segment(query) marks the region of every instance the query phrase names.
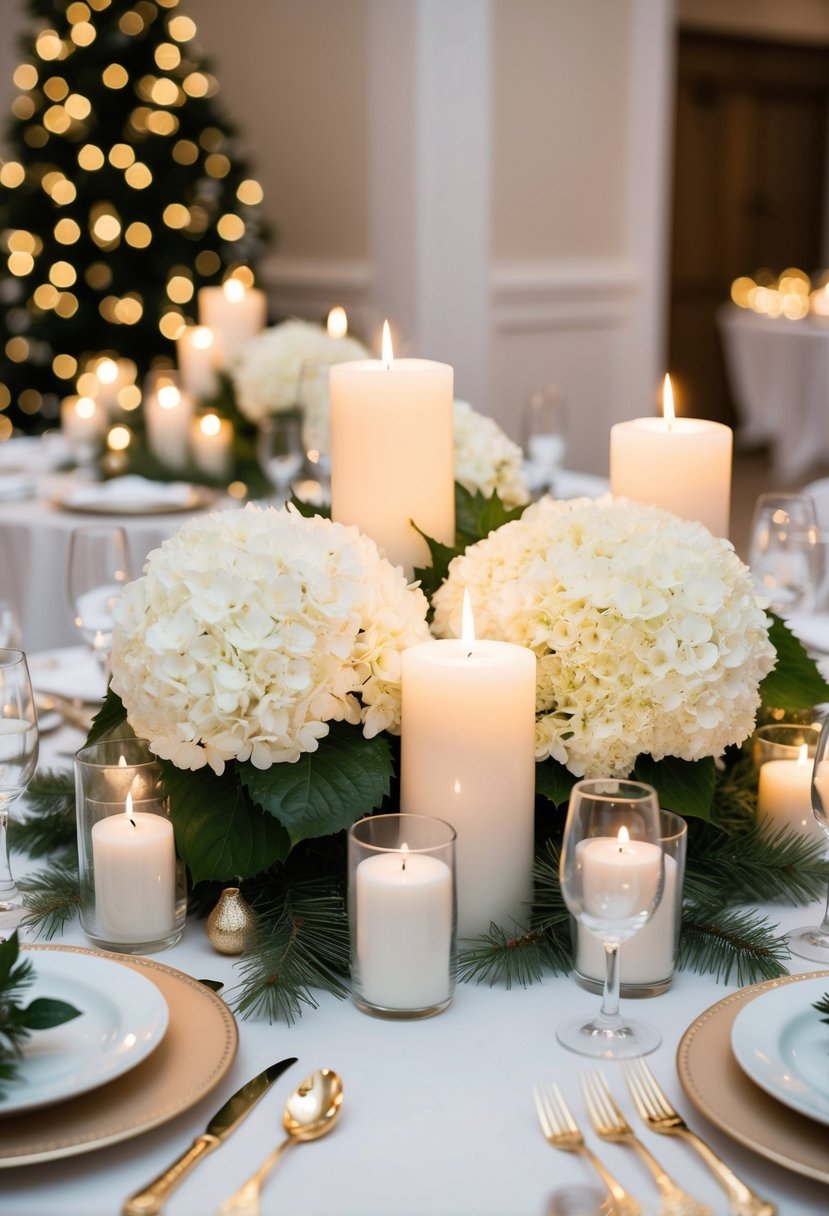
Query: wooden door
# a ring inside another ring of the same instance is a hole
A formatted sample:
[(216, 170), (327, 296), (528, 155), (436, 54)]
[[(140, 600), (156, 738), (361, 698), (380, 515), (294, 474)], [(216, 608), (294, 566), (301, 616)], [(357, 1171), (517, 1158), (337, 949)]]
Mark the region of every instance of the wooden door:
[(776, 273), (795, 265), (811, 273), (821, 268), (829, 99), (829, 49), (753, 42), (680, 30), (677, 77), (669, 345), (669, 363), (682, 413), (735, 422), (715, 320), (716, 309), (728, 299), (733, 278), (767, 267)]

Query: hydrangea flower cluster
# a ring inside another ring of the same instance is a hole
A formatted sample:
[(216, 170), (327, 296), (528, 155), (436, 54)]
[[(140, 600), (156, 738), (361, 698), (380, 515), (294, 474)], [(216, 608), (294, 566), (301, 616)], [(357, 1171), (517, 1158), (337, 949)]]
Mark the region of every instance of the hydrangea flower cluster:
[(150, 743), (152, 752), (186, 770), (208, 765), (219, 775), (231, 759), (250, 762), (259, 769), (315, 751), (334, 720), (362, 725), (365, 737), (400, 729), (400, 651), (429, 637), (426, 597), (380, 554), (374, 542), (356, 530), (320, 517), (304, 518), (293, 510), (249, 506), (192, 519), (148, 557), (143, 577), (126, 587), (118, 604), (112, 654), (112, 686), (124, 704), (130, 726)]
[(472, 494), (479, 490), (488, 498), (495, 491), (507, 507), (527, 504), (530, 497), (523, 472), (523, 454), (521, 448), (511, 440), (492, 418), (478, 413), (468, 402), (456, 399), (453, 408), (455, 479)]
[(578, 777), (628, 776), (639, 754), (693, 760), (720, 755), (726, 746), (742, 742), (752, 730), (760, 698), (757, 686), (777, 661), (762, 607), (756, 598), (749, 573), (728, 542), (713, 537), (702, 525), (682, 520), (661, 509), (607, 496), (599, 500), (541, 501), (451, 562), (448, 579), (435, 595), (434, 631), (441, 637), (457, 632), (464, 588), (469, 590), (478, 634), (527, 646), (538, 656), (536, 758), (553, 757)]
[(369, 357), (362, 343), (352, 337), (332, 338), (323, 327), (308, 321), (291, 319), (264, 330), (246, 343), (232, 369), (236, 400), (240, 412), (256, 425), (272, 414), (291, 408), (297, 404), (300, 372), (304, 362), (330, 364)]

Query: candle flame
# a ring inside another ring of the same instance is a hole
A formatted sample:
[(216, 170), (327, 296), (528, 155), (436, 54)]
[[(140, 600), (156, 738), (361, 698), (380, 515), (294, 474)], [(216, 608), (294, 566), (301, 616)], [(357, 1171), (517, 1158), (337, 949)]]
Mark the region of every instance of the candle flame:
[(125, 805), (125, 815), (134, 828), (136, 825), (133, 816), (133, 800), (131, 792), (128, 792), (126, 796)]
[(223, 289), (226, 299), (232, 303), (239, 303), (245, 297), (245, 288), (243, 283), (239, 279), (231, 278), (224, 282)]
[(462, 613), (462, 641), (471, 653), (473, 647), (476, 640), (474, 620), (468, 589), (464, 589), (464, 595)]
[(619, 830), (617, 837), (617, 841), (620, 853), (624, 847), (628, 844), (630, 839), (628, 829), (623, 825)]
[(340, 339), (346, 336), (348, 328), (347, 315), (345, 309), (341, 306), (335, 306), (329, 312), (326, 325), (328, 336), (333, 339)]
[(392, 343), (388, 320), (385, 320), (383, 326), (382, 347), (381, 358), (384, 365), (387, 370), (391, 370), (394, 362)]
[(97, 405), (93, 398), (86, 396), (82, 396), (78, 398), (76, 405), (76, 412), (79, 417), (86, 419), (91, 419), (95, 414), (97, 409)]
[(202, 350), (208, 350), (214, 345), (214, 336), (212, 330), (205, 326), (198, 326), (193, 329), (192, 341), (194, 348)]
[(118, 366), (111, 358), (105, 357), (100, 360), (96, 369), (96, 374), (99, 381), (103, 384), (110, 384), (114, 383), (118, 376), (119, 372)]
[(807, 765), (809, 759), (808, 754), (808, 745), (805, 743), (800, 746), (798, 756), (798, 765), (803, 766)]
[(126, 767), (126, 760), (124, 755), (122, 754), (119, 759), (118, 764), (119, 767)]
[(675, 420), (675, 412), (672, 386), (669, 373), (664, 376), (663, 389), (663, 417), (670, 430)]
[(164, 409), (172, 409), (176, 407), (180, 404), (181, 397), (178, 389), (175, 385), (167, 383), (158, 389), (158, 401), (160, 406)]
[(202, 432), (205, 436), (216, 436), (220, 433), (221, 427), (221, 422), (218, 416), (214, 413), (210, 413), (201, 418), (199, 425)]

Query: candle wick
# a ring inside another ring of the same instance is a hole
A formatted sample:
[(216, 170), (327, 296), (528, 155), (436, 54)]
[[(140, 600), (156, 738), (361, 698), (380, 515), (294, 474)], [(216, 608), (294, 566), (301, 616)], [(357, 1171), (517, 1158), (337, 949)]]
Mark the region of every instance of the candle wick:
[(406, 863), (405, 856), (402, 861), (402, 870), (405, 871), (406, 867)]
[(129, 821), (133, 828), (135, 828), (136, 827), (136, 823), (132, 816), (129, 816)]

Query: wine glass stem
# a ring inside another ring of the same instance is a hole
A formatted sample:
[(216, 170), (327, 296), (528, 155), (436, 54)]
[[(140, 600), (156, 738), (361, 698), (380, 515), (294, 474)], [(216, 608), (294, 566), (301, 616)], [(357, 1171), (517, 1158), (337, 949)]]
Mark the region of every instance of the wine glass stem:
[(619, 1009), (620, 997), (620, 986), (618, 944), (604, 943), (605, 957), (605, 975), (601, 1010), (597, 1021), (599, 1025), (606, 1027), (616, 1026), (621, 1020)]
[(9, 819), (8, 810), (0, 810), (0, 905), (4, 904), (13, 903), (19, 900), (19, 893), (12, 876), (10, 861), (8, 835), (8, 823)]

